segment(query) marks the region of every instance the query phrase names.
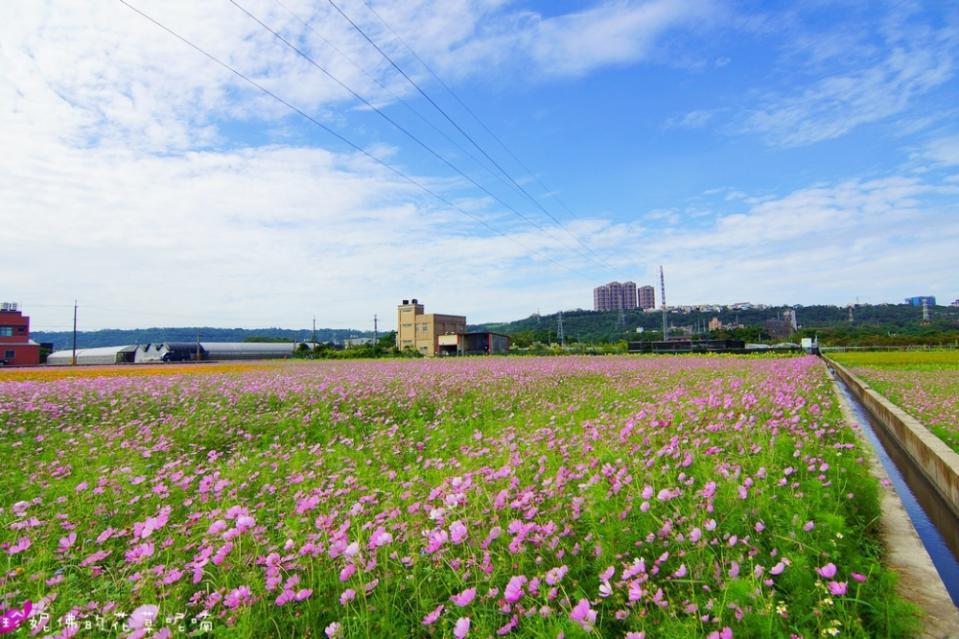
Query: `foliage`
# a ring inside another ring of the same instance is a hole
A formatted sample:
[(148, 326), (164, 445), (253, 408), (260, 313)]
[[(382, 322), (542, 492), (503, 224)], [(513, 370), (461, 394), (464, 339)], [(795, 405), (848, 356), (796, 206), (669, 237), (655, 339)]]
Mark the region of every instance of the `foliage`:
[(833, 359), (847, 366), (877, 391), (912, 415), (955, 451), (959, 453), (959, 350), (943, 351), (850, 352), (829, 354)]
[[(892, 305), (855, 305), (854, 322), (849, 324), (847, 307), (827, 306), (803, 306), (711, 312), (668, 313), (668, 320), (672, 335), (681, 334), (679, 327), (705, 326), (714, 316), (727, 326), (743, 324), (743, 328), (728, 328), (707, 333), (709, 337), (739, 339), (749, 342), (776, 342), (762, 329), (763, 321), (780, 317), (785, 308), (795, 309), (801, 330), (790, 339), (797, 342), (801, 337), (818, 336), (824, 345), (940, 344), (959, 341), (959, 308), (939, 306), (932, 308), (932, 320), (927, 326), (921, 323), (921, 309), (905, 304)], [(662, 339), (662, 315), (658, 312), (624, 311), (625, 325), (618, 325), (619, 312), (598, 312), (579, 309), (563, 312), (564, 332), (568, 342), (606, 343), (620, 341), (646, 341)], [(526, 348), (535, 342), (551, 343), (557, 341), (558, 315), (536, 315), (520, 320), (471, 326), (471, 330), (490, 330), (510, 335), (515, 345)]]
[(0, 591), (31, 600), (50, 618), (48, 633), (69, 614), (83, 622), (137, 609), (156, 613), (154, 628), (132, 628), (136, 636), (168, 634), (173, 614), (186, 612), (185, 627), (202, 619), (218, 637), (308, 636), (361, 637), (459, 636), (579, 637), (594, 636), (717, 637), (908, 636), (916, 630), (914, 612), (898, 598), (877, 537), (878, 483), (870, 476), (858, 438), (842, 419), (828, 377), (817, 358), (755, 359), (716, 357), (473, 358), (407, 361), (299, 362), (227, 374), (68, 378), (47, 382), (0, 382), (0, 443), (7, 454), (0, 471), (0, 554), (5, 562)]

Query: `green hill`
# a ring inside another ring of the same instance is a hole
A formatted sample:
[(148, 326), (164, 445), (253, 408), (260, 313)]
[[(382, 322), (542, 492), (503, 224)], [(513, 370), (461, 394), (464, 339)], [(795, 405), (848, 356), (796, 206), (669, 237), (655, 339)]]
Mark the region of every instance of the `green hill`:
[[(952, 342), (959, 339), (959, 307), (937, 306), (930, 309), (933, 318), (926, 326), (921, 322), (921, 308), (904, 304), (858, 305), (853, 307), (853, 323), (848, 322), (849, 311), (847, 307), (817, 305), (711, 312), (692, 311), (687, 313), (672, 310), (668, 315), (670, 330), (677, 334), (684, 327), (699, 333), (705, 328), (711, 318), (716, 317), (725, 325), (740, 325), (744, 328), (723, 329), (709, 334), (719, 337), (733, 337), (750, 341), (770, 341), (770, 335), (761, 331), (765, 320), (780, 318), (785, 308), (795, 309), (800, 330), (793, 340), (803, 336), (819, 335), (823, 343), (842, 344), (879, 344)], [(618, 312), (601, 312), (578, 309), (563, 312), (564, 330), (567, 341), (596, 343), (661, 338), (662, 314), (657, 312), (626, 311), (623, 326), (618, 326)], [(533, 315), (523, 319), (507, 322), (491, 322), (470, 326), (470, 330), (489, 330), (510, 335), (515, 343), (522, 346), (534, 342), (556, 342), (558, 314), (545, 315)]]

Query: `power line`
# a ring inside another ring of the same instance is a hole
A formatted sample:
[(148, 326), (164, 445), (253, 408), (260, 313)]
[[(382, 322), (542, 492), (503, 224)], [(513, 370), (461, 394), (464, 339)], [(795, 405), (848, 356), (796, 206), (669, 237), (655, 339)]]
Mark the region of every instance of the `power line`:
[(306, 20), (301, 17), (280, 0), (272, 0), (313, 34), (328, 47), (362, 73), (396, 101), (401, 104), (409, 111), (470, 159), (487, 174), (495, 179), (506, 182), (501, 176), (493, 172), (467, 149), (424, 115), (400, 95), (391, 89), (372, 73), (352, 58), (319, 32)]
[[(557, 241), (561, 241), (547, 229), (525, 215), (474, 179), (378, 107), (373, 104), (342, 81), (317, 62), (310, 56), (235, 0), (228, 0), (234, 6), (313, 66), (367, 107), (373, 111), (437, 159), (469, 182), (474, 186), (528, 223)], [(580, 254), (589, 259), (589, 255)]]
[[(393, 36), (421, 65), (443, 88), (481, 127), (489, 135), (505, 150), (510, 157), (548, 193), (555, 191), (540, 179), (537, 174), (524, 163), (509, 147), (468, 105), (434, 70), (405, 40), (375, 9), (368, 0), (362, 0), (367, 8)], [(571, 218), (576, 218), (575, 213), (556, 195), (554, 199), (564, 208)]]
[[(324, 124), (227, 63), (223, 61), (131, 4), (125, 0), (117, 0), (122, 4), (209, 59), (288, 108), (337, 139), (376, 163), (382, 166), (405, 181), (417, 187), (451, 208), (481, 224), (492, 232), (509, 240), (525, 250), (529, 249), (516, 239), (501, 232), (491, 226), (484, 220), (468, 212), (420, 182), (372, 154), (347, 138)], [(557, 261), (547, 255), (542, 255), (546, 259), (567, 269), (565, 264)]]
[[(420, 94), (490, 162), (527, 198), (548, 217), (565, 231), (582, 246), (599, 259), (602, 258), (577, 236), (570, 231), (531, 194), (464, 129), (410, 76), (353, 20), (338, 6), (334, 0), (327, 0), (330, 5), (373, 47), (389, 62), (391, 66), (407, 80)], [(385, 24), (387, 23), (364, 1), (367, 7)], [(412, 49), (403, 41), (404, 46), (412, 53)], [(608, 268), (608, 264), (602, 263), (603, 268)], [(420, 58), (413, 53), (416, 58), (422, 62)], [(430, 70), (434, 77), (438, 76)], [(396, 35), (394, 31), (387, 25), (390, 30)], [(501, 145), (505, 148), (504, 144), (500, 141)]]

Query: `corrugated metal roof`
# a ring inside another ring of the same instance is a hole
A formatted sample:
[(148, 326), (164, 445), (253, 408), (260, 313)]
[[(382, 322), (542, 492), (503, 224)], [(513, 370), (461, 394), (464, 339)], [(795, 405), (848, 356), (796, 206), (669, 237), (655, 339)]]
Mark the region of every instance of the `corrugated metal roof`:
[[(129, 352), (137, 347), (133, 345), (125, 345), (123, 346), (114, 346), (77, 349), (76, 354), (78, 362), (82, 363), (86, 360), (91, 363), (112, 363), (116, 361), (117, 354), (123, 352)], [(73, 351), (70, 349), (64, 349), (50, 354), (47, 359), (47, 364), (72, 363)]]
[(232, 343), (224, 342), (200, 342), (201, 347), (210, 354), (226, 352), (270, 353), (292, 353), (298, 344), (290, 342), (236, 342)]

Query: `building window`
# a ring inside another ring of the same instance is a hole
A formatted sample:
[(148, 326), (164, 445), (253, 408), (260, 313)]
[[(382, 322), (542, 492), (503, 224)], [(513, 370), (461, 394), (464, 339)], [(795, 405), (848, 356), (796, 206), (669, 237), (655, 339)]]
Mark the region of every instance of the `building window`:
[(405, 345), (411, 345), (413, 341), (413, 340), (406, 339), (401, 342)]
[(0, 337), (8, 337), (13, 335), (13, 327), (7, 326), (0, 326)]
[(17, 329), (17, 330), (19, 333), (23, 333), (25, 331), (25, 327), (23, 326), (19, 326)]
[(413, 324), (411, 323), (403, 323), (402, 326), (404, 328), (409, 328), (413, 326)]
[(10, 359), (15, 358), (16, 354), (16, 352), (12, 350), (7, 350), (6, 349), (4, 358)]

